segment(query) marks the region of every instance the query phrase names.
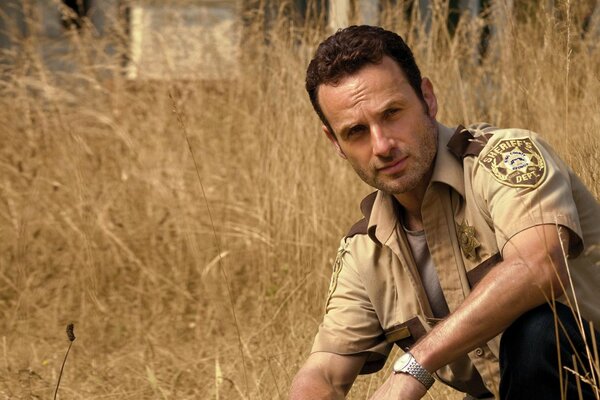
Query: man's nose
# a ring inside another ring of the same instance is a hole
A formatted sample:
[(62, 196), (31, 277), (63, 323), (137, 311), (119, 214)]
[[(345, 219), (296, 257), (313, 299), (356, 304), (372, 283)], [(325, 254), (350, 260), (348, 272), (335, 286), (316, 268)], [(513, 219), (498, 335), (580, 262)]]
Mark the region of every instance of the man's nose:
[(373, 153), (375, 155), (384, 157), (389, 155), (394, 146), (394, 139), (378, 125), (376, 125), (371, 127), (371, 137)]

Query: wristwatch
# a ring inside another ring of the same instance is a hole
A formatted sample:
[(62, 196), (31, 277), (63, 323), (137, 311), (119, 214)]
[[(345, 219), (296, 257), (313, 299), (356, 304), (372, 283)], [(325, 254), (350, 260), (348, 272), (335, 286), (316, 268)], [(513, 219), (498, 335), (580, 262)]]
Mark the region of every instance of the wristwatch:
[(394, 373), (405, 373), (410, 375), (416, 379), (422, 384), (424, 385), (427, 390), (433, 385), (434, 379), (430, 373), (424, 368), (419, 364), (410, 352), (407, 352), (397, 359), (393, 365), (393, 369)]

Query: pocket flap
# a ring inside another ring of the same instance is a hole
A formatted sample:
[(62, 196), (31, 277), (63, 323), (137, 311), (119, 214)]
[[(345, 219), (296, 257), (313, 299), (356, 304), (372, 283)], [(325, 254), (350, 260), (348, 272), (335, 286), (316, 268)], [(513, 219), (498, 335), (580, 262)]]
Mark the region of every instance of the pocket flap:
[(395, 343), (405, 351), (409, 349), (423, 336), (426, 334), (427, 330), (420, 318), (416, 316), (403, 323), (386, 330), (385, 335), (388, 343)]

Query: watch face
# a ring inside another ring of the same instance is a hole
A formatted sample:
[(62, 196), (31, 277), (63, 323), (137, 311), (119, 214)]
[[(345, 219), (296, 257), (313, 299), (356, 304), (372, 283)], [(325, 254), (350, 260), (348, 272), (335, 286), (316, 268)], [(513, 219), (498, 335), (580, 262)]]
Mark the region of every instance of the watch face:
[(406, 353), (396, 360), (393, 366), (394, 373), (402, 373), (407, 374), (413, 377), (419, 381), (427, 390), (431, 387), (434, 381), (432, 375), (415, 360), (411, 353)]
[(393, 367), (394, 371), (403, 371), (405, 367), (409, 364), (412, 358), (411, 354), (407, 353), (403, 355), (395, 362)]

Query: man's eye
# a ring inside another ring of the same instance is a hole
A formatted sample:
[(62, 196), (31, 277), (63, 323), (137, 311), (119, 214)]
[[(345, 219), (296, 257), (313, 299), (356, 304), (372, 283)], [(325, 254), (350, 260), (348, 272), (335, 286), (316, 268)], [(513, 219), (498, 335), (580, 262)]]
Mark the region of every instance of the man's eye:
[(391, 109), (389, 109), (384, 112), (384, 116), (387, 118), (392, 117), (398, 113), (399, 111), (399, 109), (395, 108)]
[(360, 134), (364, 132), (365, 132), (366, 128), (364, 125), (356, 125), (358, 126), (354, 126), (349, 129), (347, 135), (348, 137)]

